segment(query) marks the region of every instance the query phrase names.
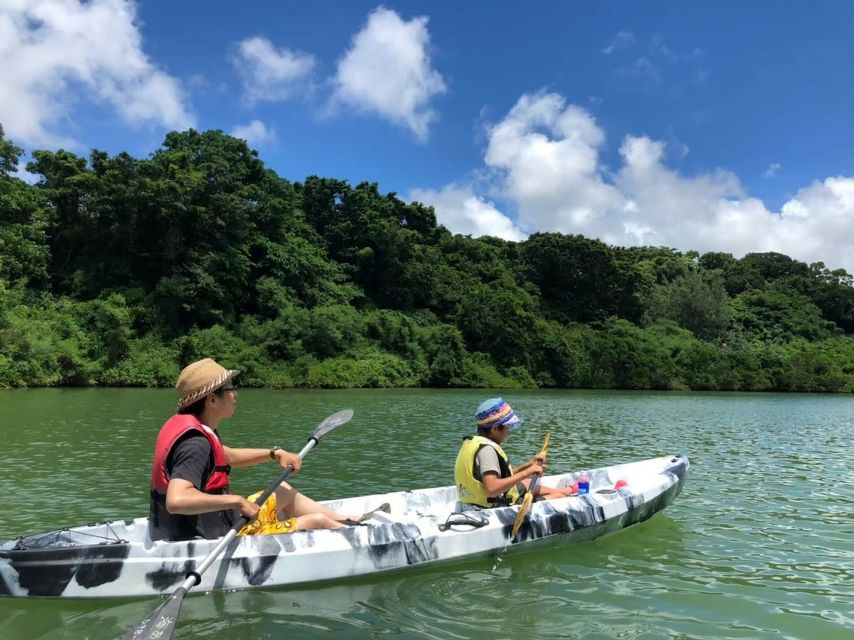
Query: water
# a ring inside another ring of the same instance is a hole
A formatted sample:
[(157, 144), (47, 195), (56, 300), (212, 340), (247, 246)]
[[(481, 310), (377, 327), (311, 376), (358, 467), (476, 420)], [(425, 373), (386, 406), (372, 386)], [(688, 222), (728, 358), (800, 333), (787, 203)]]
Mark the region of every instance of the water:
[[(636, 393), (559, 391), (511, 392), (504, 395), (527, 422), (506, 441), (511, 459), (520, 462), (537, 452), (546, 431), (551, 431), (550, 471), (587, 468), (678, 452), (687, 453), (692, 463), (685, 489), (672, 506), (642, 525), (590, 543), (518, 553), (312, 588), (247, 591), (187, 597), (175, 639), (379, 638), (709, 638), (840, 639), (854, 635), (854, 397), (821, 395)], [(172, 392), (160, 390), (24, 390), (0, 392), (0, 440), (5, 454), (0, 483), (6, 506), (0, 513), (0, 539), (68, 525), (147, 514), (147, 484), (154, 437), (173, 406)], [(296, 452), (323, 417), (348, 406), (356, 411), (352, 422), (331, 434), (309, 455), (293, 484), (321, 499), (450, 483), (459, 438), (472, 430), (471, 414), (489, 392), (468, 390), (266, 391), (241, 390), (237, 415), (220, 429), (231, 446), (282, 446)], [(0, 639), (95, 640), (117, 638), (157, 606), (156, 600), (78, 601), (0, 599)], [(246, 494), (266, 484), (276, 474), (272, 464), (235, 471), (233, 489)]]

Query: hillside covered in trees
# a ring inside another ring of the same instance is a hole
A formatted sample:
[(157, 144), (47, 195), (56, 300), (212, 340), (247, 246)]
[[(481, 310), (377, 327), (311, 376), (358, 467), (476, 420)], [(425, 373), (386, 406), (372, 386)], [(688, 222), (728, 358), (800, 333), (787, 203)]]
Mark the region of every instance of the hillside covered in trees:
[(172, 385), (182, 364), (206, 355), (243, 371), (242, 384), (281, 387), (415, 386), (564, 387), (588, 388), (854, 391), (854, 283), (850, 274), (818, 263), (808, 265), (779, 254), (684, 253), (663, 247), (619, 248), (579, 236), (538, 232), (522, 242), (454, 235), (436, 222), (433, 209), (380, 192), (373, 182), (358, 185), (314, 176), (295, 184), (275, 175), (244, 142), (217, 131), (169, 133), (158, 150), (145, 159), (93, 151), (87, 160), (66, 151), (36, 151), (27, 168), (41, 178), (35, 186), (14, 177), (21, 151), (0, 132), (0, 386), (107, 385)]

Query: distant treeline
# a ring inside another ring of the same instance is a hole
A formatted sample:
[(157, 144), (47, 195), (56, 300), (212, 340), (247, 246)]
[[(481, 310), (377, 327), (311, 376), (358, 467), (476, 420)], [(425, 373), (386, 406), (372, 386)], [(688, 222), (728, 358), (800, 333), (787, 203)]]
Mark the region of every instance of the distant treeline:
[(431, 208), (379, 192), (377, 185), (314, 177), (296, 184), (276, 176), (244, 142), (217, 131), (169, 133), (160, 149), (145, 159), (94, 151), (87, 160), (67, 151), (35, 151), (27, 169), (41, 177), (34, 187), (14, 177), (21, 151), (0, 132), (0, 386), (107, 385), (173, 385), (180, 367), (204, 355), (244, 371), (243, 384), (282, 387), (380, 387), (391, 386), (560, 387), (653, 389), (854, 391), (854, 288), (850, 274), (773, 253), (750, 254), (738, 260), (728, 253), (684, 253), (664, 247), (619, 248), (577, 235), (538, 232), (522, 243), (454, 235), (438, 223)]

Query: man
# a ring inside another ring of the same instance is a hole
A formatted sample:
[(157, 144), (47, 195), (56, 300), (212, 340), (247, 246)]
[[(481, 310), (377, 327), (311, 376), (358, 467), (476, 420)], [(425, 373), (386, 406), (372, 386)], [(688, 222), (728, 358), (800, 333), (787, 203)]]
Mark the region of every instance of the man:
[(176, 386), (179, 401), (177, 413), (164, 424), (157, 437), (151, 475), (149, 530), (152, 540), (178, 540), (199, 537), (211, 539), (225, 535), (243, 514), (252, 522), (243, 533), (288, 533), (299, 530), (342, 527), (349, 523), (359, 523), (371, 515), (350, 517), (330, 510), (298, 492), (287, 483), (282, 483), (261, 509), (249, 499), (229, 492), (229, 475), (232, 468), (274, 461), (284, 468), (293, 464), (295, 474), (300, 468), (300, 456), (278, 448), (234, 448), (223, 445), (217, 431), (222, 421), (233, 416), (237, 402), (237, 391), (234, 381), (240, 371), (225, 369), (209, 357), (189, 365), (180, 373)]
[[(477, 436), (465, 436), (457, 457), (455, 467), (455, 480), (459, 499), (464, 508), (490, 508), (516, 504), (530, 485), (530, 477), (537, 473), (542, 474), (544, 470), (544, 460), (537, 456), (515, 468), (511, 468), (509, 458), (501, 446), (509, 435), (511, 429), (517, 428), (523, 424), (523, 420), (517, 416), (508, 403), (499, 397), (487, 400), (480, 405), (475, 416), (477, 424)], [(570, 489), (556, 489), (537, 485), (534, 496), (554, 499), (571, 495)]]

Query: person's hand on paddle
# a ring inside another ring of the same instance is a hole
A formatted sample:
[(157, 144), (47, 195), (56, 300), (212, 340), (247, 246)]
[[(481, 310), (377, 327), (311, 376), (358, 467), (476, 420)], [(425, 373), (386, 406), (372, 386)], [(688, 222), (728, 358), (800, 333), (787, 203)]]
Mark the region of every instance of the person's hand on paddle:
[(524, 477), (528, 478), (536, 474), (542, 475), (545, 469), (545, 465), (541, 464), (535, 459), (530, 462), (529, 466), (525, 469), (524, 473)]
[(237, 495), (239, 502), (237, 506), (241, 514), (249, 519), (249, 522), (253, 522), (257, 517), (261, 507), (257, 504)]
[(283, 449), (277, 449), (275, 452), (275, 456), (276, 460), (284, 471), (289, 465), (293, 465), (293, 476), (299, 472), (301, 464), (301, 459), (299, 455), (291, 453)]
[(546, 463), (545, 456), (537, 454), (525, 465), (526, 467), (533, 466), (537, 466), (541, 467), (540, 473), (544, 470), (547, 465)]

